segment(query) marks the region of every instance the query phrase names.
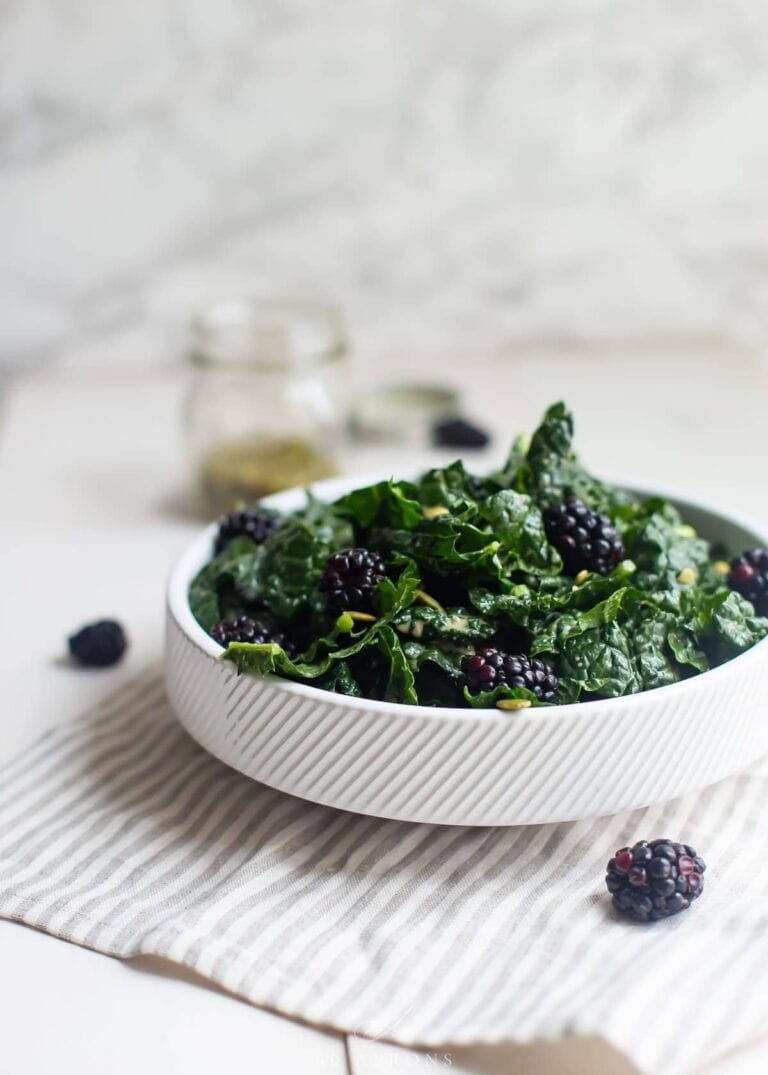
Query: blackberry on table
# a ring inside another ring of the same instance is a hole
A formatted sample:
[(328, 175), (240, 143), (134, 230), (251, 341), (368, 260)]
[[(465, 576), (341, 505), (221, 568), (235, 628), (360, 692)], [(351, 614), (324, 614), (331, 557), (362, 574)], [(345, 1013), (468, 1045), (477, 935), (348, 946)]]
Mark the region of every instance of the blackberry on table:
[(457, 416), (435, 423), (432, 430), (433, 440), (436, 446), (449, 447), (460, 447), (474, 449), (480, 449), (486, 447), (490, 440), (489, 434), (484, 430), (463, 418)]
[(221, 521), (215, 541), (214, 550), (215, 555), (221, 553), (234, 538), (241, 536), (249, 537), (257, 544), (263, 543), (270, 534), (279, 526), (280, 520), (279, 516), (263, 509), (246, 509), (232, 512)]
[(573, 576), (585, 569), (605, 576), (624, 558), (625, 552), (622, 542), (608, 516), (589, 509), (578, 497), (571, 497), (562, 503), (551, 506), (544, 511), (544, 519), (547, 537), (561, 555), (566, 573)]
[(752, 603), (758, 615), (768, 615), (768, 549), (755, 548), (746, 551), (731, 561), (728, 583), (731, 589), (735, 590)]
[(211, 637), (224, 648), (235, 642), (258, 644), (273, 643), (279, 645), (290, 655), (293, 650), (291, 643), (283, 633), (275, 631), (262, 622), (245, 615), (229, 618), (216, 624), (210, 631)]
[(465, 656), (462, 661), (462, 670), (470, 693), (477, 694), (483, 691), (490, 691), (499, 686), (526, 688), (533, 693), (539, 701), (548, 702), (553, 700), (558, 684), (558, 680), (551, 667), (544, 661), (539, 658), (530, 659), (526, 654), (508, 654), (493, 647), (486, 647), (473, 655)]
[(350, 548), (333, 554), (327, 561), (319, 582), (319, 588), (329, 608), (336, 611), (345, 610), (371, 612), (373, 589), (386, 577), (386, 566), (382, 558), (378, 553), (362, 548)]
[(612, 895), (613, 905), (619, 913), (637, 921), (651, 921), (669, 917), (687, 909), (702, 893), (705, 864), (692, 847), (665, 838), (638, 842), (634, 846), (621, 848), (607, 864), (606, 885)]
[(106, 667), (114, 664), (121, 659), (127, 647), (127, 640), (122, 626), (114, 620), (102, 620), (83, 627), (68, 639), (68, 648), (71, 655), (79, 664), (96, 667)]

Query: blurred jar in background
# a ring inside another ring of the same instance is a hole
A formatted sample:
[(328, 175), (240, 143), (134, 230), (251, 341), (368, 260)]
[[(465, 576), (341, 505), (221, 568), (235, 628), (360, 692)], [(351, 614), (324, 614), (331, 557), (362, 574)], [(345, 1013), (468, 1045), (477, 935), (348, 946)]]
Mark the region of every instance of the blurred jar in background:
[(188, 441), (199, 489), (208, 513), (226, 513), (237, 500), (250, 501), (288, 487), (335, 475), (343, 423), (344, 370), (347, 351), (341, 316), (333, 307), (285, 302), (232, 301), (211, 307), (194, 317), (189, 357), (192, 369), (186, 407)]

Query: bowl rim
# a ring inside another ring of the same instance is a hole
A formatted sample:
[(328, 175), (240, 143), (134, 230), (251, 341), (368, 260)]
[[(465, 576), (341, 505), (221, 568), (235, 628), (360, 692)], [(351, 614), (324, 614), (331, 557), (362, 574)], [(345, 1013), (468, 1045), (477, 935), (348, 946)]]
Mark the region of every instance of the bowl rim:
[[(585, 716), (585, 704), (579, 702), (509, 711), (495, 709), (425, 706), (343, 695), (272, 675), (252, 678), (257, 682), (261, 680), (297, 698), (328, 702), (353, 710), (435, 720), (496, 720), (500, 722), (536, 720), (552, 721), (562, 716)], [(167, 608), (181, 631), (206, 656), (219, 663), (222, 655), (221, 647), (206, 633), (193, 616), (188, 598), (189, 585), (199, 570), (208, 562), (218, 522), (214, 521), (203, 528), (173, 564), (167, 586)], [(723, 678), (734, 665), (744, 666), (747, 661), (759, 659), (768, 654), (768, 635), (749, 649), (718, 666), (684, 680), (628, 695), (593, 700), (588, 705), (589, 714), (597, 714), (619, 704), (627, 711), (659, 698), (661, 692), (706, 689), (715, 677)], [(723, 510), (705, 500), (692, 500), (666, 488), (649, 488), (633, 482), (625, 484), (618, 480), (614, 485), (644, 497), (661, 497), (672, 502), (682, 510), (691, 509), (737, 526), (746, 531), (758, 542), (768, 545), (768, 539), (762, 526), (741, 514)], [(347, 475), (289, 488), (261, 500), (266, 506), (291, 510), (309, 490), (320, 499), (353, 490), (392, 476), (380, 472), (372, 474)]]

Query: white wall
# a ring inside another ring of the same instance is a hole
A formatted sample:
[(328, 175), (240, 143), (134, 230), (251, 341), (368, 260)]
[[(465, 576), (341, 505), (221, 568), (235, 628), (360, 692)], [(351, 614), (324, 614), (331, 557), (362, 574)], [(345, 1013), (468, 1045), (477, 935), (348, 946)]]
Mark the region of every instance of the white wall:
[(338, 294), (357, 336), (384, 346), (574, 338), (587, 341), (674, 336), (763, 343), (768, 334), (768, 4), (760, 0), (180, 0), (6, 0), (0, 7), (0, 355), (7, 363), (51, 355), (149, 358), (169, 352), (169, 333), (195, 303), (212, 294), (254, 289)]

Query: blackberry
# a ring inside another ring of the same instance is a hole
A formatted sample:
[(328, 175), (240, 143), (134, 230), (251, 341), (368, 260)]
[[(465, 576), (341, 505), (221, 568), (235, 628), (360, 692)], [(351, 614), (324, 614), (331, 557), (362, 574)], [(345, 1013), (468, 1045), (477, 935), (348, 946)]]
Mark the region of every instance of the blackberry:
[(351, 548), (334, 553), (327, 561), (319, 582), (319, 588), (329, 608), (337, 611), (348, 610), (370, 612), (372, 605), (372, 594), (374, 587), (386, 577), (386, 566), (380, 555), (364, 548)]
[(237, 642), (259, 644), (274, 643), (281, 646), (290, 656), (293, 651), (293, 646), (283, 633), (275, 631), (263, 623), (245, 615), (229, 618), (216, 624), (210, 631), (211, 637), (223, 647), (228, 647), (230, 643)]
[(127, 647), (127, 640), (122, 626), (114, 620), (103, 620), (85, 626), (68, 638), (68, 648), (71, 655), (78, 663), (89, 666), (104, 667), (115, 664), (123, 655)]
[(606, 885), (612, 896), (614, 906), (619, 913), (638, 921), (658, 920), (678, 913), (688, 908), (691, 902), (700, 896), (703, 889), (703, 874), (706, 868), (705, 864), (692, 847), (666, 839), (656, 839), (651, 841), (640, 841), (633, 846), (621, 848), (607, 864)]
[(232, 512), (221, 521), (215, 541), (214, 550), (215, 555), (221, 553), (234, 538), (241, 536), (249, 537), (257, 544), (263, 543), (266, 539), (278, 526), (280, 522), (279, 516), (263, 509), (247, 509)]
[(539, 701), (546, 702), (552, 701), (559, 683), (551, 667), (539, 658), (530, 659), (524, 654), (511, 655), (490, 647), (486, 647), (475, 654), (464, 657), (461, 665), (469, 691), (473, 694), (491, 690), (499, 686), (518, 687), (525, 688), (534, 693)]
[(731, 561), (728, 583), (731, 589), (735, 590), (752, 603), (758, 616), (768, 615), (768, 549), (755, 548), (746, 551)]
[(573, 577), (584, 569), (603, 575), (610, 573), (614, 566), (624, 558), (625, 552), (623, 545), (608, 517), (590, 509), (578, 498), (570, 497), (563, 503), (551, 506), (543, 512), (547, 537), (563, 558), (565, 572)]
[(436, 446), (449, 447), (459, 447), (475, 449), (485, 448), (490, 440), (489, 434), (481, 428), (457, 416), (435, 423), (432, 430), (433, 441)]

